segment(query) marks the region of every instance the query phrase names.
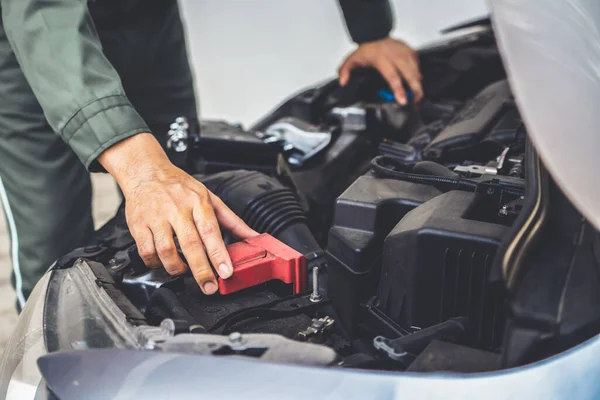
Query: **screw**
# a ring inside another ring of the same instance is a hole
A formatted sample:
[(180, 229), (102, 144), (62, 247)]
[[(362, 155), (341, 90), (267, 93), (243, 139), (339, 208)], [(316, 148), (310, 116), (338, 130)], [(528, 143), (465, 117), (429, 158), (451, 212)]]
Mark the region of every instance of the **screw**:
[(321, 301), (322, 299), (319, 293), (319, 286), (318, 281), (319, 267), (314, 267), (313, 270), (313, 290), (310, 296), (310, 301), (316, 303)]
[(229, 341), (234, 344), (240, 344), (242, 341), (242, 334), (239, 332), (234, 332), (229, 335)]

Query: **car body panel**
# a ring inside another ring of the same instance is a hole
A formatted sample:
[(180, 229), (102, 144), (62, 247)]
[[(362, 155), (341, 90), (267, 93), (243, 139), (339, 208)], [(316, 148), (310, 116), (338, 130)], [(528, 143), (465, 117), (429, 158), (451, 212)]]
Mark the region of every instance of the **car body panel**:
[(562, 354), (528, 366), (497, 372), (465, 375), (451, 374), (422, 374), (355, 371), (326, 368), (313, 368), (276, 364), (240, 359), (145, 351), (106, 349), (54, 353), (41, 358), (38, 363), (49, 388), (62, 400), (85, 398), (89, 400), (110, 398), (117, 399), (141, 398), (146, 399), (196, 399), (200, 395), (208, 398), (313, 399), (362, 399), (366, 398), (416, 400), (443, 398), (447, 400), (471, 398), (502, 399), (526, 398), (535, 399), (594, 399), (600, 397), (600, 381), (595, 377), (600, 369), (600, 336)]

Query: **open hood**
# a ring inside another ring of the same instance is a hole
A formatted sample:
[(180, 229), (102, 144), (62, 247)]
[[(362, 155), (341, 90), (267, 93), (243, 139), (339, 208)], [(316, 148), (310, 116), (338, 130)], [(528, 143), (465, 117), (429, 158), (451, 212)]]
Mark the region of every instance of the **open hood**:
[(566, 194), (582, 213), (596, 228), (600, 228), (600, 182), (594, 167), (600, 147), (600, 114), (597, 110), (600, 99), (600, 3), (587, 0), (553, 1), (542, 0), (492, 0), (495, 29), (511, 85), (531, 137), (548, 169)]

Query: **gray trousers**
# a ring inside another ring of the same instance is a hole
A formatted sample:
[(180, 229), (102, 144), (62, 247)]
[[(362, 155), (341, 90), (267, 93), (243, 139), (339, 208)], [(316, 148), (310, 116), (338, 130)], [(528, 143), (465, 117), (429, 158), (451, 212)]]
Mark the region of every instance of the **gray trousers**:
[[(0, 25), (0, 197), (10, 231), (13, 283), (17, 293), (18, 305), (22, 306), (38, 280), (55, 260), (72, 249), (84, 245), (93, 233), (93, 223), (91, 211), (91, 183), (89, 173), (73, 152), (52, 129), (47, 123), (42, 110), (24, 76), (3, 29)], [(150, 7), (140, 9), (135, 18), (112, 24), (96, 23), (105, 54), (120, 75), (128, 98), (156, 136), (162, 139), (165, 133), (159, 130), (179, 116), (194, 116), (196, 112), (193, 79), (188, 60), (184, 32), (177, 3), (172, 1), (172, 6), (159, 12)]]

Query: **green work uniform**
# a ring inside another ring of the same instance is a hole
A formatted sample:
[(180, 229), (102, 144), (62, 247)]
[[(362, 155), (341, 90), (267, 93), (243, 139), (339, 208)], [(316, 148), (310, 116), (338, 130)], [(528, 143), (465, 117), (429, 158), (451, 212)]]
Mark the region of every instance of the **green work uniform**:
[[(21, 307), (37, 281), (53, 261), (70, 250), (86, 243), (93, 232), (91, 209), (91, 186), (89, 172), (100, 169), (96, 159), (105, 149), (126, 138), (142, 132), (154, 132), (160, 139), (166, 126), (179, 116), (197, 114), (193, 81), (186, 50), (185, 38), (177, 0), (0, 0), (2, 19), (0, 25), (0, 196), (10, 231), (13, 281)], [(388, 35), (393, 23), (388, 0), (339, 0), (353, 41), (359, 43), (380, 39)]]

